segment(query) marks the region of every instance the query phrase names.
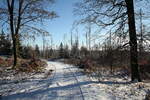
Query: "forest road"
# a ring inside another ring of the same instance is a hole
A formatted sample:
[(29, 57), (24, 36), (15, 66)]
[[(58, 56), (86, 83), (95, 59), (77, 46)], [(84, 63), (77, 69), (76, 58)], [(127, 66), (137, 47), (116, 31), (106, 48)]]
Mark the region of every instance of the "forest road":
[[(12, 80), (12, 81), (8, 82), (8, 84), (4, 84), (0, 86), (1, 89), (0, 92), (6, 93), (1, 97), (0, 96), (0, 100), (110, 100), (109, 96), (104, 91), (104, 89), (100, 90), (101, 88), (99, 90), (98, 85), (100, 83), (91, 80), (84, 74), (75, 66), (67, 64), (65, 64), (61, 62), (47, 61), (48, 65), (45, 72), (40, 74), (35, 75), (34, 77), (29, 75), (27, 77), (29, 78), (26, 80), (21, 80), (18, 82), (17, 83)], [(52, 74), (47, 74), (52, 70), (53, 68), (53, 70)], [(8, 91), (9, 92), (4, 92), (4, 91)], [(14, 78), (17, 80), (19, 79)], [(47, 77), (44, 76), (46, 75)]]

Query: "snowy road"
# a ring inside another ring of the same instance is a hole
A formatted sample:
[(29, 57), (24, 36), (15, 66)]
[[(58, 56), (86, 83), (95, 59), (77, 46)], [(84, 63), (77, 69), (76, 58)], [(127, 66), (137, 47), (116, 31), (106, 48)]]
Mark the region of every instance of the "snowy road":
[(97, 82), (93, 82), (85, 75), (78, 70), (77, 67), (66, 64), (61, 63), (57, 62), (49, 62), (49, 65), (53, 65), (55, 69), (54, 76), (52, 82), (48, 88), (52, 91), (49, 91), (51, 95), (49, 95), (48, 100), (109, 100), (105, 94), (104, 96), (104, 92), (97, 92), (100, 90), (97, 90), (95, 86), (95, 89), (94, 86), (92, 87), (93, 84), (97, 84)]
[[(10, 71), (9, 75), (4, 77), (4, 80), (1, 76), (0, 79), (0, 100), (144, 100), (145, 96), (147, 92), (150, 88), (150, 84), (148, 83), (140, 83), (142, 82), (137, 83), (133, 83), (131, 84), (120, 78), (111, 77), (103, 79), (103, 81), (99, 82), (93, 78), (91, 79), (81, 72), (77, 67), (70, 65), (57, 62), (48, 61), (48, 65), (46, 68), (46, 70), (41, 73), (37, 73), (27, 74), (23, 73), (17, 74), (14, 76)], [(51, 72), (52, 68), (55, 71)], [(114, 82), (117, 80), (119, 82)]]
[(55, 100), (84, 100), (84, 97), (81, 90), (80, 85), (79, 85), (77, 80), (73, 73), (72, 71), (71, 73), (71, 69), (70, 66), (60, 63), (56, 62), (49, 62), (49, 64), (54, 66), (56, 69), (54, 73), (54, 75), (52, 83), (50, 84), (49, 84), (48, 88), (52, 91), (49, 91), (51, 95), (49, 95), (48, 99), (50, 100), (54, 99)]
[(42, 74), (32, 79), (17, 83), (3, 84), (0, 91), (9, 91), (8, 94), (3, 95), (5, 96), (0, 97), (0, 100), (109, 100), (110, 97), (102, 90), (101, 90), (93, 85), (98, 83), (90, 81), (88, 77), (84, 75), (80, 72), (78, 70), (76, 67), (58, 62), (50, 62), (49, 60), (48, 65), (46, 69), (48, 71), (53, 68), (54, 70), (52, 75), (47, 77), (48, 78), (39, 78), (43, 75)]

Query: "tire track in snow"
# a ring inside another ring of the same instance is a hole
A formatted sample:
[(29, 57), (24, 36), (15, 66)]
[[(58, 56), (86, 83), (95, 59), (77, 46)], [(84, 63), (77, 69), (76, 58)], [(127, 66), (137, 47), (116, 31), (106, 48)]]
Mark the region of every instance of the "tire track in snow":
[[(77, 84), (79, 83), (79, 82), (74, 72), (73, 73), (70, 67), (68, 68), (69, 70), (73, 75), (75, 79)], [(83, 92), (80, 86), (78, 86), (80, 90), (81, 96), (82, 94), (82, 99), (85, 100), (84, 97)]]
[[(51, 64), (54, 68), (54, 72), (52, 72), (52, 76), (53, 75), (51, 79), (50, 77), (50, 83), (47, 84), (47, 88), (48, 87), (52, 84), (52, 80), (53, 81), (56, 74), (56, 66), (53, 64)], [(47, 66), (51, 66), (50, 65), (49, 61), (48, 63), (49, 65)]]
[[(67, 98), (67, 100), (73, 99), (74, 100), (85, 100), (84, 97), (82, 90), (80, 86), (80, 83), (77, 78), (75, 74), (71, 69), (69, 65), (68, 67), (67, 64), (65, 64), (58, 62), (48, 62), (51, 64), (54, 66), (55, 66), (55, 72), (53, 73), (54, 75), (53, 74), (52, 85), (51, 83), (49, 87), (61, 87), (59, 88), (63, 87), (61, 88), (65, 87), (67, 89), (65, 90), (64, 90), (57, 91), (53, 90), (59, 94), (60, 93), (68, 92), (67, 93), (66, 97), (63, 98)], [(61, 71), (63, 74), (63, 76), (60, 76), (59, 72)], [(59, 99), (58, 97), (57, 99)], [(61, 77), (63, 78), (60, 78)], [(77, 93), (79, 94), (76, 94)]]

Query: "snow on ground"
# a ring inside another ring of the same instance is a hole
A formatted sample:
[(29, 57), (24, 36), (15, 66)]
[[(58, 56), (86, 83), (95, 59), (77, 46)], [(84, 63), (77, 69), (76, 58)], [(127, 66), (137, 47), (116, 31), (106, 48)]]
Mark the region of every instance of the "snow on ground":
[(150, 83), (148, 82), (144, 82), (132, 83), (130, 82), (130, 78), (119, 77), (105, 76), (101, 78), (103, 80), (99, 81), (93, 77), (90, 77), (90, 78), (85, 75), (81, 73), (79, 73), (79, 69), (78, 69), (75, 67), (73, 67), (72, 70), (76, 71), (76, 76), (79, 81), (79, 82), (83, 82), (89, 80), (90, 84), (82, 85), (81, 87), (83, 92), (84, 91), (85, 91), (84, 96), (85, 100), (117, 100), (144, 100), (145, 98), (146, 93), (150, 92)]
[[(111, 81), (115, 79), (114, 78), (106, 79), (100, 82), (99, 83), (96, 79), (87, 77), (87, 76), (80, 71), (77, 67), (71, 65), (65, 64), (59, 62), (55, 62), (49, 61), (45, 72), (41, 73), (36, 73), (27, 75), (23, 73), (17, 76), (10, 75), (7, 77), (0, 78), (0, 100), (143, 100), (145, 97), (146, 93), (150, 88), (150, 84), (148, 83), (141, 83), (143, 82), (137, 83), (131, 83), (127, 82), (122, 79), (118, 79), (116, 80), (121, 82)], [(53, 74), (50, 74), (50, 73), (53, 68)]]
[(100, 81), (97, 87), (104, 90), (107, 94), (110, 94), (114, 96), (115, 97), (114, 100), (145, 100), (145, 96), (147, 92), (148, 93), (150, 90), (150, 83), (146, 83), (140, 82), (136, 83), (132, 83), (128, 81), (126, 82), (122, 79), (123, 80), (119, 79), (119, 82), (116, 78), (117, 81), (111, 81), (115, 79), (111, 78), (109, 79), (108, 79), (104, 81)]

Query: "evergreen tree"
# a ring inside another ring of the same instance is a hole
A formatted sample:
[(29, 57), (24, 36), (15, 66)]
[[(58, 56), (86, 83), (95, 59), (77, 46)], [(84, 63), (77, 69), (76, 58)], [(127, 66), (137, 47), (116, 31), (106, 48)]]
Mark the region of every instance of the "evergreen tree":
[(69, 58), (69, 49), (67, 44), (64, 48), (64, 56), (65, 58)]
[(49, 50), (49, 56), (52, 57), (54, 52), (52, 48)]
[(79, 46), (78, 41), (79, 40), (76, 40), (71, 49), (71, 56), (74, 56), (72, 57), (77, 58), (79, 55), (79, 51), (78, 44)]
[(82, 57), (86, 57), (88, 55), (88, 51), (86, 47), (82, 46), (80, 52), (80, 53)]
[(0, 55), (10, 55), (11, 53), (11, 42), (8, 35), (6, 36), (4, 32), (2, 31), (0, 35)]
[(22, 58), (27, 59), (31, 59), (33, 57), (34, 53), (34, 52), (31, 46), (25, 46), (23, 47)]
[(37, 44), (35, 47), (35, 54), (38, 58), (40, 56), (40, 52), (39, 47)]
[(64, 58), (64, 49), (62, 41), (59, 47), (59, 56), (60, 58)]

